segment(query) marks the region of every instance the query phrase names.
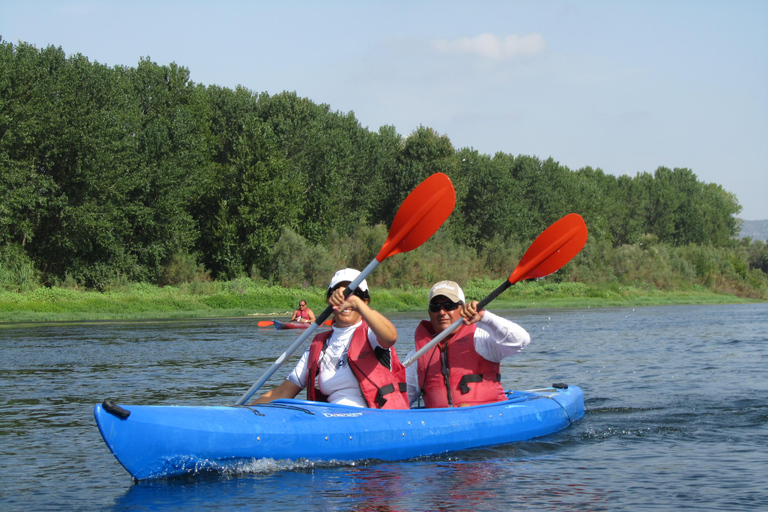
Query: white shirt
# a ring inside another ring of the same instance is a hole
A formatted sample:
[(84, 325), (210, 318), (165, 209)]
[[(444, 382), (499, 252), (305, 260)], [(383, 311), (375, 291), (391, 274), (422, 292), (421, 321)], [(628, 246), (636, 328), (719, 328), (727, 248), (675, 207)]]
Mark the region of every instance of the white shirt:
[[(361, 407), (368, 407), (363, 396), (357, 379), (348, 364), (348, 348), (355, 330), (361, 325), (362, 321), (354, 325), (346, 328), (333, 327), (333, 332), (321, 354), (318, 384), (320, 392), (328, 396), (328, 402)], [(308, 347), (293, 371), (286, 378), (303, 389), (307, 386), (309, 349)], [(374, 349), (379, 346), (377, 337), (369, 327), (368, 332), (368, 341)]]
[[(477, 328), (474, 335), (475, 350), (484, 358), (492, 362), (500, 362), (507, 357), (519, 353), (530, 343), (530, 335), (524, 328), (513, 322), (492, 313), (486, 310), (481, 320), (477, 322)], [(412, 406), (416, 402), (421, 394), (418, 383), (417, 363), (416, 361), (406, 368), (406, 372), (409, 399)], [(416, 351), (415, 347), (407, 356), (406, 360), (410, 358)]]

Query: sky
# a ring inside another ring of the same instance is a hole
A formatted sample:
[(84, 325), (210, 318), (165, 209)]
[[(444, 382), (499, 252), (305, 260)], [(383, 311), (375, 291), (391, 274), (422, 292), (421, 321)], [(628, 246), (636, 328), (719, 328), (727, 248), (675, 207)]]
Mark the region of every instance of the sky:
[(168, 0), (86, 1), (0, 0), (0, 36), (7, 42), (61, 47), (67, 55), (81, 54), (101, 64), (135, 67), (142, 57), (162, 65), (174, 62), (189, 69), (192, 82), (276, 94), (287, 90), (343, 113), (353, 112), (362, 126), (374, 131), (389, 124), (405, 137), (422, 125), (449, 137), (455, 149), (472, 148), (488, 156), (498, 152), (552, 159), (573, 170), (589, 166), (614, 175), (652, 173), (659, 167), (690, 169), (702, 182), (718, 184), (738, 197), (744, 220), (768, 219), (768, 0), (614, 0), (461, 1), (407, 0), (172, 1)]

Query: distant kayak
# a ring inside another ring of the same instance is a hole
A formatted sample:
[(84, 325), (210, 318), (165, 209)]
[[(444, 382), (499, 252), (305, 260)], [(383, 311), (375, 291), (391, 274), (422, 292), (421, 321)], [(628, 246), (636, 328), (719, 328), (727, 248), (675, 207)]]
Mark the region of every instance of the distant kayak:
[[(300, 322), (282, 322), (274, 320), (263, 320), (258, 322), (258, 327), (269, 327), (274, 326), (277, 330), (288, 329), (308, 329), (313, 322), (308, 323)], [(320, 325), (330, 327), (333, 323), (333, 319), (328, 319)]]
[(307, 329), (313, 323), (299, 322), (281, 322), (274, 319), (274, 325), (277, 330), (290, 329)]
[(583, 393), (579, 387), (556, 383), (556, 387), (527, 391), (507, 391), (508, 400), (473, 407), (397, 410), (380, 410), (292, 399), (283, 399), (252, 406), (160, 406), (118, 405), (109, 401), (95, 406), (94, 415), (103, 439), (117, 459), (134, 478), (141, 480), (224, 468), (259, 459), (324, 461), (399, 460), (526, 440), (560, 431), (584, 416)]

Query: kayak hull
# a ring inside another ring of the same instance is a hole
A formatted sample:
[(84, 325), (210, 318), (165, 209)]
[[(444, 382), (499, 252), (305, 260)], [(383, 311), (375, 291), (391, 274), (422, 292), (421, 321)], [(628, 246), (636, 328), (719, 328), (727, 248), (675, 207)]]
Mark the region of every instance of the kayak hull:
[(131, 415), (124, 419), (106, 410), (104, 404), (95, 406), (94, 413), (100, 432), (110, 450), (130, 474), (138, 480), (174, 476), (212, 468), (219, 469), (254, 459), (329, 461), (352, 461), (369, 459), (398, 460), (526, 440), (550, 434), (566, 428), (584, 416), (583, 392), (576, 385), (564, 389), (549, 389), (526, 392), (510, 391), (507, 401), (465, 408), (423, 409), (386, 411), (298, 400), (283, 400), (252, 406), (120, 406)]
[(302, 322), (287, 322), (273, 321), (274, 325), (277, 330), (290, 329), (306, 329), (313, 324)]

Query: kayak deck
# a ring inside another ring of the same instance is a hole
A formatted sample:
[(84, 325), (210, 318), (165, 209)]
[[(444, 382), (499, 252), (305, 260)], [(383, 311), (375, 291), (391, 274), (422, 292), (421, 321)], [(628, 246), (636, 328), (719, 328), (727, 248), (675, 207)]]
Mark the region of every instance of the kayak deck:
[(564, 389), (551, 388), (533, 391), (509, 391), (507, 401), (471, 407), (430, 409), (386, 410), (370, 409), (291, 399), (253, 406), (123, 406), (109, 413), (104, 404), (94, 406), (94, 415), (105, 442), (118, 460), (135, 479), (143, 479), (173, 476), (211, 468), (220, 468), (255, 459), (330, 461), (351, 461), (368, 459), (399, 460), (531, 439), (562, 430), (584, 416), (583, 392), (576, 385)]

